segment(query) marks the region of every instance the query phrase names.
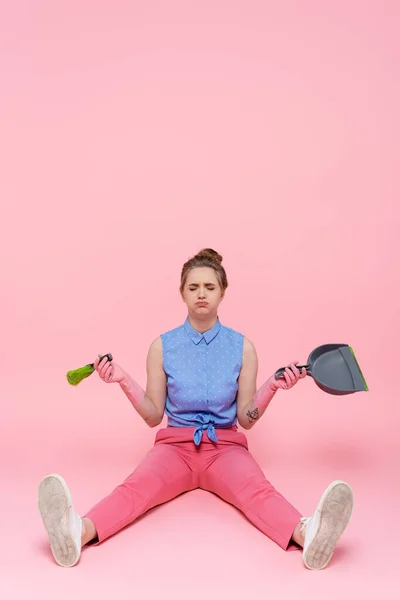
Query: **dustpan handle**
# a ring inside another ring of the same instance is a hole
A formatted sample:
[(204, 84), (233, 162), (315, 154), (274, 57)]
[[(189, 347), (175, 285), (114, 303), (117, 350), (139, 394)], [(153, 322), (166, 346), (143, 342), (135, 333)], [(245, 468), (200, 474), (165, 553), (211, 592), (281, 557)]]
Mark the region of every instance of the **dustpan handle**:
[[(288, 367), (282, 367), (276, 371), (274, 375), (275, 379), (278, 379), (283, 377), (285, 372), (285, 369)], [(300, 365), (296, 365), (300, 372), (304, 368), (308, 371), (310, 367), (309, 365), (305, 365), (301, 366)]]

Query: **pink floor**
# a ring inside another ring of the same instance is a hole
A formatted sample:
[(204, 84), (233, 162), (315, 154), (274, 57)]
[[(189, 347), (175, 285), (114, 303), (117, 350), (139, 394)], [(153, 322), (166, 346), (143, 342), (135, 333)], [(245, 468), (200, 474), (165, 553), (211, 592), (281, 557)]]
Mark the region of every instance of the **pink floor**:
[[(93, 384), (101, 408), (96, 417), (91, 416), (95, 399), (88, 398), (89, 385), (74, 398), (75, 390), (68, 389), (51, 411), (51, 383), (42, 390), (41, 402), (50, 412), (35, 416), (34, 407), (25, 407), (24, 414), (18, 411), (18, 394), (10, 389), (9, 435), (3, 436), (0, 468), (2, 475), (1, 513), (2, 517), (1, 598), (45, 598), (56, 589), (57, 600), (89, 595), (100, 598), (119, 596), (178, 598), (226, 597), (335, 599), (352, 597), (356, 594), (364, 598), (393, 597), (398, 588), (398, 508), (399, 486), (398, 467), (399, 445), (394, 426), (386, 423), (386, 438), (378, 443), (383, 422), (375, 414), (376, 428), (364, 441), (363, 421), (356, 418), (365, 396), (353, 396), (346, 418), (334, 409), (328, 422), (329, 409), (317, 410), (324, 399), (309, 386), (310, 399), (296, 395), (284, 408), (270, 407), (270, 415), (247, 435), (268, 477), (305, 514), (312, 512), (320, 494), (331, 479), (342, 478), (352, 484), (355, 494), (355, 510), (351, 521), (329, 566), (321, 572), (309, 572), (303, 565), (300, 552), (285, 553), (252, 525), (235, 509), (218, 498), (201, 490), (191, 492), (153, 510), (134, 524), (99, 546), (85, 549), (79, 564), (71, 569), (63, 569), (54, 564), (36, 506), (38, 482), (45, 473), (60, 472), (69, 484), (77, 511), (83, 512), (112, 489), (138, 462), (152, 442), (155, 431), (138, 422), (133, 410), (122, 402), (114, 415), (106, 418), (110, 396), (109, 387)], [(315, 415), (314, 425), (305, 417), (298, 430), (284, 442), (283, 412), (299, 401)], [(80, 415), (71, 410), (71, 404), (81, 403)]]

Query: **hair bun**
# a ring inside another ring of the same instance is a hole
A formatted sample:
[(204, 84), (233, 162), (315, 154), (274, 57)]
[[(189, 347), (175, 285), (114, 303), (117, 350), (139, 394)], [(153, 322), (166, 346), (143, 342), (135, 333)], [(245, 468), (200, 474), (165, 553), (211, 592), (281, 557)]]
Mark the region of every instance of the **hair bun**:
[(216, 263), (221, 264), (223, 259), (223, 257), (216, 251), (210, 248), (206, 248), (201, 250), (200, 251), (196, 256), (198, 258), (205, 257)]

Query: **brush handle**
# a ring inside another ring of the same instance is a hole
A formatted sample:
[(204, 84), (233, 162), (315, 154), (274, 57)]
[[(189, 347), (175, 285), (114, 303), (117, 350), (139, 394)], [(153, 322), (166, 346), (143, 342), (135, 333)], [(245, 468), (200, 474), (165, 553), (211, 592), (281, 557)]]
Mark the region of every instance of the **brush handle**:
[[(99, 362), (100, 363), (106, 356), (109, 362), (113, 360), (113, 358), (111, 353), (107, 353), (107, 354), (100, 357)], [(93, 368), (94, 367), (94, 363), (92, 363), (89, 365)]]
[[(283, 377), (285, 372), (285, 369), (289, 367), (284, 367), (277, 370), (274, 375), (275, 379), (278, 379)], [(304, 365), (302, 366), (296, 365), (299, 371), (303, 371), (302, 370), (304, 367), (307, 371), (308, 372), (310, 368), (310, 365)]]

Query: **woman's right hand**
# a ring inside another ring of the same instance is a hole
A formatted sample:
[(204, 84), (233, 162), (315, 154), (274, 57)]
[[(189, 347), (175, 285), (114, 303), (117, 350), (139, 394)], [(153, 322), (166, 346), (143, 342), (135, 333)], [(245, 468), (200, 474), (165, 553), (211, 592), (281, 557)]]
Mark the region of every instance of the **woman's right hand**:
[(104, 357), (100, 363), (101, 354), (100, 356), (99, 354), (94, 363), (94, 368), (98, 373), (100, 377), (103, 381), (107, 383), (121, 382), (126, 378), (126, 374), (120, 366), (113, 361), (109, 361), (107, 357)]

